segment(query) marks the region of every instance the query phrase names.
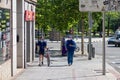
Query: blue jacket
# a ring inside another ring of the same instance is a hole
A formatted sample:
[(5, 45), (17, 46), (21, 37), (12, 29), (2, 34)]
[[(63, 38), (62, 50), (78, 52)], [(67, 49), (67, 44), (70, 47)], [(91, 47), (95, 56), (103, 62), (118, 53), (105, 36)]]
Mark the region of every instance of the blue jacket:
[(68, 40), (67, 39), (66, 44), (67, 51), (75, 51), (76, 45), (76, 43), (72, 40)]

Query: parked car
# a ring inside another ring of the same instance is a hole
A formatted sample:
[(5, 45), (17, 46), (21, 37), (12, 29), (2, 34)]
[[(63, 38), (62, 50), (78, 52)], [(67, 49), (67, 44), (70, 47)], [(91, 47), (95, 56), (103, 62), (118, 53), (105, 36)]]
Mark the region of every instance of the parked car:
[(120, 46), (120, 35), (117, 35), (115, 42), (115, 47)]
[(110, 37), (108, 40), (108, 44), (115, 44), (116, 38), (114, 37)]

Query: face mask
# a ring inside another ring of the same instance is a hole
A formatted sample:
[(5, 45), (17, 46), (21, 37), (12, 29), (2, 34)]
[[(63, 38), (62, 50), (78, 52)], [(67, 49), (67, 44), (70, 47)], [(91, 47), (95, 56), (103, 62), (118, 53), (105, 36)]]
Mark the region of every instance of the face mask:
[(40, 41), (43, 42), (43, 40)]
[(72, 38), (69, 38), (69, 40), (72, 40)]

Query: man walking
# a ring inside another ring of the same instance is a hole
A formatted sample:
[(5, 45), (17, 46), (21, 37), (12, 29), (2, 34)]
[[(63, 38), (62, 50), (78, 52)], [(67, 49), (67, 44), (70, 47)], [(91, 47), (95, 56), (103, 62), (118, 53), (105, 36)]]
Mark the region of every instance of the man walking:
[(43, 61), (45, 52), (45, 47), (46, 49), (47, 45), (46, 41), (44, 41), (44, 37), (40, 37), (40, 41), (39, 39), (37, 46), (38, 44), (39, 50), (39, 66), (43, 65)]
[(69, 38), (66, 43), (67, 50), (68, 54), (67, 55), (68, 64), (70, 67), (73, 63), (73, 59), (74, 53), (76, 47), (76, 43), (72, 40), (72, 36), (69, 36)]

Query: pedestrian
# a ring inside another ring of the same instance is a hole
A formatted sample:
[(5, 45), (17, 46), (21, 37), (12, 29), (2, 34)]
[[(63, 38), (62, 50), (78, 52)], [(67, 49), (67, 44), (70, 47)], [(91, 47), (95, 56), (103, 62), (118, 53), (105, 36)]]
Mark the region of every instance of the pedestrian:
[(69, 36), (69, 39), (66, 41), (67, 53), (68, 51), (67, 56), (68, 65), (71, 66), (73, 63), (74, 52), (76, 47), (76, 44), (74, 40), (73, 42), (72, 36)]
[(38, 44), (37, 44), (39, 48), (39, 66), (43, 65), (43, 61), (45, 52), (45, 48), (47, 47), (47, 43), (44, 39), (44, 37), (40, 37), (39, 41), (38, 39)]
[(61, 45), (62, 49), (62, 56), (66, 56), (67, 55), (66, 44), (65, 38), (63, 36), (62, 43), (62, 47)]

